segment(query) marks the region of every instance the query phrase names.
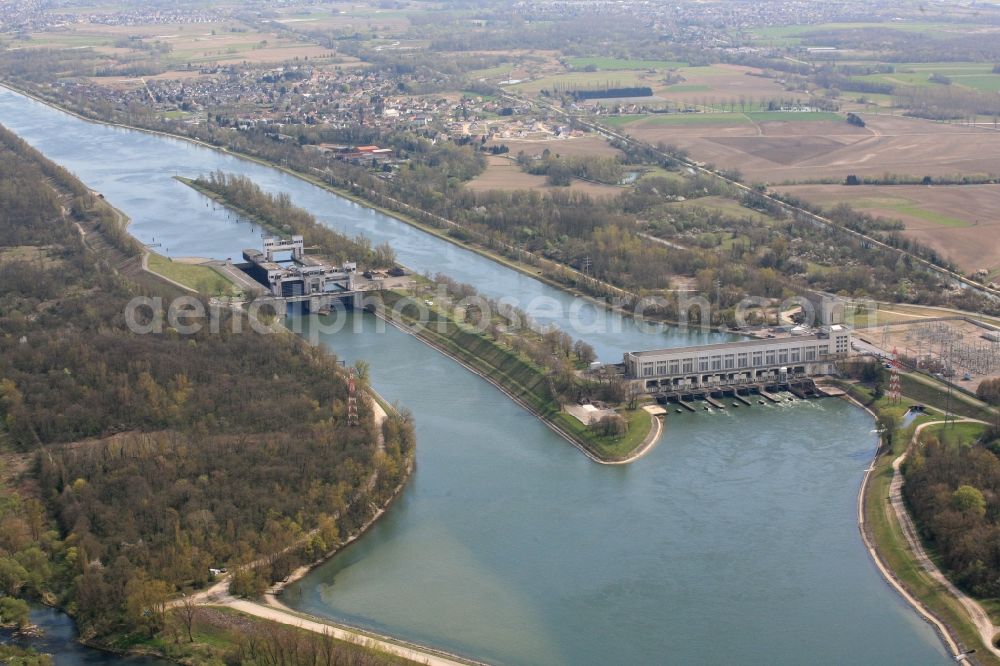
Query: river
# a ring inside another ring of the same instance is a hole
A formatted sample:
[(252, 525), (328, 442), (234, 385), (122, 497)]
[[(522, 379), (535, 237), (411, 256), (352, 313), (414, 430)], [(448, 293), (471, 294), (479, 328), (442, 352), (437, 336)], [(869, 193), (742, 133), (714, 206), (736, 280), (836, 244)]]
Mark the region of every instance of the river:
[(23, 647), (31, 647), (38, 651), (52, 656), (56, 666), (104, 666), (112, 664), (132, 666), (169, 666), (172, 662), (156, 658), (135, 656), (125, 657), (87, 647), (77, 642), (77, 635), (72, 619), (64, 613), (56, 609), (40, 606), (32, 606), (30, 614), (31, 623), (37, 627), (43, 634), (39, 637), (28, 639), (14, 637), (11, 629), (0, 629), (0, 642), (9, 643)]
[[(368, 535), (294, 586), (286, 596), (294, 607), (487, 661), (510, 664), (701, 663), (822, 664), (865, 663), (944, 664), (949, 660), (934, 634), (885, 584), (864, 550), (855, 521), (855, 496), (875, 443), (870, 416), (841, 401), (801, 402), (668, 417), (662, 440), (648, 456), (627, 467), (596, 466), (487, 383), (410, 337), (391, 328), (379, 334), (370, 315), (358, 315), (357, 324), (319, 338), (343, 358), (369, 360), (375, 389), (415, 412), (418, 438), (417, 470), (397, 503)], [(471, 283), (488, 295), (550, 300), (562, 306), (537, 319), (568, 327), (570, 297), (537, 281), (273, 169), (178, 140), (84, 122), (10, 92), (1, 91), (0, 121), (99, 191), (133, 219), (132, 233), (173, 256), (233, 257), (259, 243), (259, 232), (171, 178), (219, 169), (246, 174), (270, 191), (285, 191), (330, 227), (391, 243), (403, 263), (419, 271), (441, 272)], [(604, 360), (619, 360), (624, 350), (683, 344), (705, 338), (672, 329), (651, 330), (627, 320), (584, 335)], [(584, 320), (601, 316), (584, 306)]]

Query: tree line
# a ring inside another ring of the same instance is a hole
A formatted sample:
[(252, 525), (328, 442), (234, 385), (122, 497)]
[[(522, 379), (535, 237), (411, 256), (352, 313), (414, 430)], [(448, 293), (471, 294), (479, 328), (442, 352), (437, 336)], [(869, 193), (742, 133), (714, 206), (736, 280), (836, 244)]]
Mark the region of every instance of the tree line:
[(377, 268), (389, 268), (395, 264), (395, 251), (386, 243), (373, 247), (370, 240), (359, 234), (352, 238), (320, 224), (311, 213), (293, 204), (288, 193), (272, 194), (264, 191), (246, 176), (219, 171), (197, 178), (193, 183), (198, 187), (214, 193), (226, 204), (246, 213), (273, 231), (287, 235), (302, 235), (308, 244), (317, 247), (322, 254), (337, 262), (356, 261), (364, 265)]
[(1000, 596), (1000, 554), (995, 546), (1000, 540), (1000, 443), (997, 430), (989, 430), (976, 441), (963, 441), (943, 431), (940, 437), (928, 437), (922, 446), (913, 452), (904, 465), (904, 497), (925, 540), (939, 558), (949, 577), (960, 587), (980, 599)]

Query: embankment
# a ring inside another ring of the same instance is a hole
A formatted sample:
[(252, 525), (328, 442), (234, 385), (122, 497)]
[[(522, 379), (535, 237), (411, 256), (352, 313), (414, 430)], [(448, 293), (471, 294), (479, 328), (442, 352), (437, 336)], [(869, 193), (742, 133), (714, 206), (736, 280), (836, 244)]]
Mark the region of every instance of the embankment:
[[(858, 495), (857, 509), (858, 527), (867, 551), (885, 580), (915, 612), (935, 629), (949, 653), (955, 657), (969, 649), (977, 649), (975, 663), (990, 664), (999, 663), (988, 642), (983, 640), (980, 629), (958, 597), (953, 596), (918, 558), (904, 531), (899, 513), (907, 511), (901, 502), (894, 505), (891, 500), (893, 484), (901, 485), (900, 472), (894, 462), (904, 456), (920, 427), (936, 417), (932, 414), (944, 411), (929, 405), (926, 414), (897, 429), (891, 448), (879, 444), (873, 461), (865, 473)], [(876, 400), (856, 385), (841, 381), (838, 385), (846, 391), (844, 398), (878, 418), (884, 414), (899, 419), (906, 405), (917, 400), (904, 400), (898, 404), (889, 404), (886, 399)]]
[[(499, 344), (486, 335), (461, 325), (435, 309), (423, 308), (427, 319), (420, 321), (412, 315), (412, 309), (403, 306), (410, 297), (394, 291), (386, 291), (382, 293), (385, 310), (376, 314), (402, 330), (417, 337), (491, 383), (513, 400), (543, 421), (546, 425), (594, 461), (603, 464), (624, 464), (634, 461), (649, 451), (661, 432), (659, 420), (640, 409), (629, 414), (630, 431), (625, 438), (617, 439), (599, 435), (563, 411), (544, 371), (530, 363), (514, 351)], [(622, 452), (623, 440), (630, 445)]]

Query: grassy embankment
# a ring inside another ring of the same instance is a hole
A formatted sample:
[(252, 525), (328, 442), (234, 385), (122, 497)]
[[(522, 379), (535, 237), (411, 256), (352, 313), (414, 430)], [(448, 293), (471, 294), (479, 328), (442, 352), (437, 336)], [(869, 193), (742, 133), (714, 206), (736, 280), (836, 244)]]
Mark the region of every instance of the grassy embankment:
[(234, 294), (235, 285), (214, 269), (208, 266), (179, 262), (155, 253), (150, 253), (147, 265), (152, 272), (189, 287), (200, 293), (212, 296), (226, 296)]
[[(915, 560), (887, 499), (893, 475), (892, 463), (908, 446), (917, 427), (921, 424), (944, 419), (943, 412), (931, 407), (904, 426), (903, 418), (910, 405), (917, 402), (933, 405), (940, 404), (941, 393), (936, 389), (902, 375), (903, 399), (894, 403), (884, 396), (875, 401), (871, 390), (867, 386), (846, 384), (841, 385), (854, 399), (868, 407), (879, 416), (886, 415), (893, 417), (898, 426), (893, 436), (891, 448), (883, 446), (873, 463), (874, 467), (865, 492), (864, 507), (865, 529), (883, 561), (901, 583), (935, 615), (948, 626), (961, 644), (970, 648), (978, 648), (977, 659), (983, 664), (1000, 664), (982, 645), (977, 631), (961, 605), (945, 588), (928, 576)], [(983, 410), (953, 400), (953, 413), (980, 419), (984, 414)], [(948, 429), (968, 429), (964, 424), (954, 424)]]
[(642, 409), (619, 411), (628, 423), (628, 433), (618, 438), (597, 434), (578, 420), (562, 410), (544, 370), (516, 352), (470, 326), (461, 324), (440, 309), (427, 307), (428, 319), (424, 325), (415, 328), (417, 321), (412, 315), (412, 309), (396, 305), (409, 297), (404, 294), (392, 291), (383, 292), (386, 310), (399, 313), (400, 323), (413, 328), (414, 333), (424, 341), (455, 358), (499, 387), (511, 397), (544, 421), (565, 437), (600, 461), (615, 462), (627, 459), (642, 445), (654, 425), (652, 416)]

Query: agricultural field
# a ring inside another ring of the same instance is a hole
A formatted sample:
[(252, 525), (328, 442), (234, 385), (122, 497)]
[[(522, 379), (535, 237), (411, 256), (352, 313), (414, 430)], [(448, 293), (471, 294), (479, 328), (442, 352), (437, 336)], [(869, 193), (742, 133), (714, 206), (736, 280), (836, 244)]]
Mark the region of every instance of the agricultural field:
[(668, 113), (664, 114), (632, 115), (609, 116), (602, 119), (603, 124), (627, 129), (630, 134), (641, 138), (643, 134), (639, 130), (664, 126), (719, 125), (731, 126), (736, 125), (751, 125), (752, 121), (746, 114), (740, 113)]
[(581, 137), (564, 139), (546, 139), (538, 140), (507, 138), (501, 139), (494, 143), (507, 145), (510, 150), (510, 155), (515, 156), (522, 151), (529, 155), (539, 155), (547, 148), (552, 154), (562, 156), (608, 156), (612, 157), (622, 155), (620, 151), (609, 144), (607, 140), (595, 134), (589, 134)]
[(874, 215), (903, 221), (906, 226), (905, 234), (937, 250), (968, 273), (983, 269), (993, 272), (1000, 269), (1000, 185), (925, 186), (915, 185), (878, 186), (805, 185), (776, 188), (781, 191), (828, 208), (843, 202), (861, 211)]
[(469, 190), (480, 192), (494, 190), (568, 190), (587, 194), (594, 197), (615, 196), (623, 190), (619, 187), (574, 179), (569, 187), (561, 187), (549, 185), (545, 176), (526, 173), (510, 158), (499, 156), (489, 156), (487, 170), (465, 185)]
[(659, 60), (642, 60), (607, 57), (575, 57), (566, 59), (566, 63), (574, 69), (579, 70), (592, 66), (600, 70), (654, 70), (676, 69), (689, 66), (687, 62)]
[(920, 178), (926, 175), (936, 177), (960, 174), (987, 174), (1000, 170), (994, 156), (1000, 151), (1000, 133), (991, 130), (884, 115), (864, 115), (868, 126), (861, 128), (842, 122), (819, 120), (812, 122), (771, 120), (752, 123), (737, 121), (735, 117), (731, 123), (716, 121), (704, 124), (689, 122), (683, 125), (635, 123), (627, 127), (629, 134), (651, 142), (661, 141), (686, 149), (695, 160), (718, 165), (737, 165), (749, 181), (788, 185), (820, 180), (841, 182), (850, 174), (873, 177), (895, 174)]
[(944, 76), (951, 80), (951, 85), (988, 93), (1000, 92), (1000, 74), (993, 73), (993, 65), (989, 63), (944, 63), (915, 63), (894, 65), (896, 71), (889, 73), (883, 73), (854, 77), (854, 80), (891, 84), (898, 86), (942, 86), (946, 84), (930, 80), (932, 75)]
[(353, 5), (345, 3), (338, 5), (327, 5), (312, 7), (302, 7), (280, 8), (275, 11), (280, 16), (274, 21), (297, 29), (314, 30), (334, 30), (364, 34), (370, 33), (385, 37), (398, 35), (410, 28), (409, 15), (412, 13), (405, 10), (393, 10)]
[[(595, 72), (577, 71), (553, 73), (547, 67), (545, 75), (511, 86), (518, 92), (537, 95), (541, 90), (558, 91), (593, 88), (647, 86), (651, 88), (654, 96), (649, 98), (635, 98), (631, 100), (651, 108), (664, 108), (691, 107), (706, 110), (733, 111), (765, 111), (770, 102), (799, 100), (805, 102), (805, 96), (788, 93), (777, 80), (760, 76), (760, 70), (748, 67), (732, 65), (690, 66), (678, 62), (638, 61), (620, 61), (627, 65), (641, 63), (656, 63), (681, 66), (670, 71), (671, 76), (682, 78), (668, 83), (664, 70), (623, 66), (616, 69), (600, 68)], [(471, 74), (478, 76), (489, 74), (506, 77), (511, 68), (495, 68), (503, 71), (482, 70)], [(608, 65), (618, 60), (610, 58), (580, 58), (568, 62), (604, 62)], [(511, 76), (516, 79), (524, 78), (531, 68), (517, 68)], [(613, 102), (609, 100), (602, 100), (605, 105)]]
[[(189, 64), (219, 64), (279, 62), (299, 58), (326, 58), (335, 56), (336, 52), (323, 47), (275, 33), (250, 30), (241, 24), (232, 22), (199, 24), (175, 24), (128, 26), (112, 26), (100, 24), (75, 24), (59, 30), (32, 34), (28, 40), (15, 40), (13, 45), (24, 48), (93, 48), (98, 52), (114, 55), (134, 54), (159, 60), (169, 68), (179, 68)], [(154, 54), (127, 47), (130, 37), (139, 37), (147, 44), (159, 42), (168, 46), (170, 52)]]
[(543, 90), (557, 90), (564, 91), (578, 89), (586, 89), (612, 87), (653, 86), (662, 86), (662, 77), (656, 74), (643, 73), (633, 70), (621, 71), (575, 72), (546, 76), (511, 86), (521, 93), (536, 94)]

